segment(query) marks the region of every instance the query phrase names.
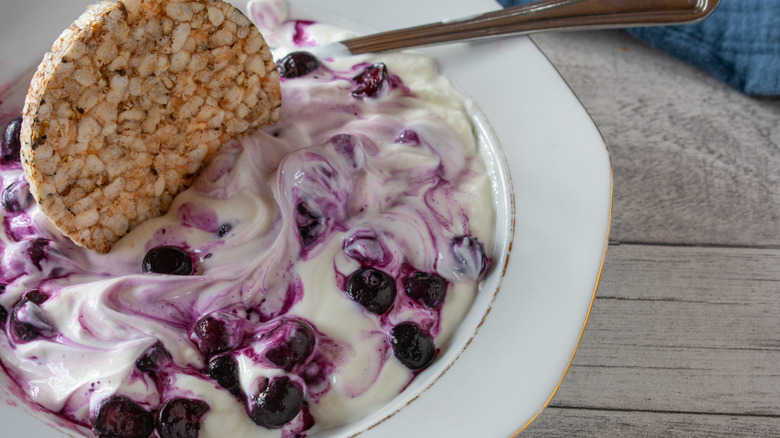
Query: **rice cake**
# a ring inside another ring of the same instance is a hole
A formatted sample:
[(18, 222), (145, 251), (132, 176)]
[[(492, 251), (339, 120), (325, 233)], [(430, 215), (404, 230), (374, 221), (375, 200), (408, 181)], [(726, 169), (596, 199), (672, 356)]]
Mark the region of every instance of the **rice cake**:
[(79, 245), (103, 254), (135, 225), (166, 212), (176, 194), (187, 187), (202, 166), (222, 144), (277, 121), (281, 99), (278, 74), (268, 46), (254, 24), (238, 10), (221, 0), (123, 0), (94, 4), (59, 37), (41, 63), (30, 85), (23, 112), (21, 158), (31, 191), (43, 211), (63, 233)]

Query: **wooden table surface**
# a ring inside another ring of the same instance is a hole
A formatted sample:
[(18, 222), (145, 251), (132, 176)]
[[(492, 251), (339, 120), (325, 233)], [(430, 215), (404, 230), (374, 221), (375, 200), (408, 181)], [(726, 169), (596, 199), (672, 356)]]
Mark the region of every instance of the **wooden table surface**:
[(537, 35), (533, 37), (578, 96), (601, 131), (610, 153), (614, 174), (614, 200), (610, 240), (601, 281), (587, 328), (568, 373), (548, 408), (520, 435), (524, 437), (780, 437), (780, 98), (752, 98), (736, 92), (701, 71), (650, 48), (620, 30)]

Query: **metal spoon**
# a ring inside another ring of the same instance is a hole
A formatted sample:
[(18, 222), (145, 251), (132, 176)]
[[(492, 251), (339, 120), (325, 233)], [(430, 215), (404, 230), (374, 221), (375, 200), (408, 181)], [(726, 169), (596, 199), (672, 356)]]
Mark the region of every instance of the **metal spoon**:
[(615, 28), (691, 23), (706, 18), (716, 7), (720, 0), (545, 0), (529, 4), (500, 10), (458, 20), (453, 20), (375, 34), (342, 41), (321, 47), (329, 54), (356, 54), (389, 51), (448, 42), (474, 40), (498, 36), (525, 34), (546, 31)]

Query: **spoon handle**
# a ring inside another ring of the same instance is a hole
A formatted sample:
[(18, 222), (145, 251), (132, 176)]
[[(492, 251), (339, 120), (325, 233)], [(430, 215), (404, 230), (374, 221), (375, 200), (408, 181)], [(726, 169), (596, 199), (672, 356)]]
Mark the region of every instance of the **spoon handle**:
[(703, 19), (715, 9), (720, 0), (545, 0), (509, 8), (459, 20), (453, 20), (375, 34), (342, 41), (352, 54), (387, 51), (454, 41), (471, 40), (504, 35), (514, 35), (545, 31), (662, 25), (688, 23)]

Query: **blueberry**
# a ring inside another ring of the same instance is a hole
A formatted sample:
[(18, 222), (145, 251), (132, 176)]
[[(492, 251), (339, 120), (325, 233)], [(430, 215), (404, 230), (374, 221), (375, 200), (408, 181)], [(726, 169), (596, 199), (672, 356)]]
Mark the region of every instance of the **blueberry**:
[(414, 300), (422, 303), (426, 306), (435, 309), (439, 308), (444, 301), (446, 295), (447, 283), (443, 278), (435, 274), (423, 272), (414, 272), (404, 280), (404, 287), (408, 296)]
[(195, 341), (201, 351), (207, 356), (211, 356), (228, 351), (236, 347), (241, 342), (243, 335), (243, 326), (238, 318), (225, 314), (217, 312), (201, 317), (194, 325), (190, 338)]
[(47, 257), (44, 249), (49, 245), (49, 240), (42, 238), (34, 238), (29, 241), (29, 245), (27, 249), (27, 253), (28, 257), (34, 265), (38, 270), (42, 270), (41, 261)]
[(193, 333), (191, 337), (195, 340), (200, 350), (205, 354), (209, 356), (229, 350), (230, 337), (226, 329), (225, 323), (211, 316), (208, 315), (199, 319), (196, 323), (193, 329)]
[(0, 324), (5, 324), (8, 318), (8, 312), (1, 304), (0, 306)]
[(159, 341), (158, 341), (143, 354), (136, 362), (136, 368), (142, 372), (152, 376), (156, 376), (157, 371), (170, 363), (172, 359), (170, 354)]
[(0, 197), (0, 203), (5, 210), (9, 212), (20, 212), (26, 209), (34, 200), (29, 190), (29, 185), (26, 180), (17, 180), (7, 186)]
[(200, 400), (181, 398), (176, 398), (166, 401), (161, 408), (158, 415), (158, 424), (157, 428), (160, 438), (198, 438), (200, 427), (200, 421), (202, 417), (210, 408), (206, 402)]
[(412, 322), (405, 322), (394, 327), (391, 333), (390, 339), (395, 356), (408, 368), (412, 370), (419, 370), (428, 366), (433, 360), (436, 353), (434, 344), (432, 338), (427, 334), (422, 331), (418, 325)]
[(297, 78), (311, 73), (319, 67), (319, 61), (313, 54), (303, 51), (299, 51), (290, 53), (277, 62), (277, 66), (280, 76), (286, 78)]
[(214, 357), (209, 361), (205, 370), (204, 374), (213, 379), (222, 387), (237, 397), (241, 397), (242, 393), (239, 382), (238, 367), (237, 363), (233, 357), (229, 355), (220, 355)]
[(221, 238), (227, 235), (232, 229), (232, 225), (228, 224), (224, 224), (222, 225), (221, 225), (217, 233), (217, 238)]
[(286, 376), (270, 379), (264, 377), (260, 383), (258, 394), (251, 396), (247, 401), (247, 411), (250, 418), (258, 425), (271, 429), (279, 428), (294, 419), (303, 407), (303, 390), (300, 384), (292, 381)]
[(54, 329), (49, 323), (41, 308), (32, 302), (26, 302), (12, 308), (10, 323), (10, 328), (15, 336), (22, 342), (29, 342), (52, 333)]
[(388, 274), (373, 268), (365, 267), (354, 272), (347, 277), (345, 285), (346, 293), (354, 300), (371, 312), (378, 314), (385, 314), (392, 306), (396, 296), (396, 288), (394, 279)]
[(468, 236), (460, 236), (453, 239), (452, 244), (452, 252), (454, 257), (456, 274), (463, 276), (475, 282), (484, 272), (487, 266), (487, 260), (482, 243), (476, 238)]
[(313, 244), (319, 236), (324, 227), (323, 221), (322, 217), (313, 213), (302, 201), (296, 206), (295, 217), (295, 222), (304, 247), (307, 247)]
[(113, 396), (102, 403), (94, 420), (92, 426), (93, 431), (98, 438), (148, 438), (154, 432), (154, 417), (152, 413), (147, 411), (129, 398), (122, 396)]
[(157, 246), (148, 251), (143, 260), (142, 265), (142, 269), (144, 273), (155, 273), (177, 275), (190, 275), (194, 272), (192, 259), (188, 253), (179, 247), (171, 246)]
[(298, 320), (288, 320), (265, 336), (272, 340), (271, 346), (265, 353), (268, 360), (286, 371), (291, 371), (295, 365), (301, 364), (312, 354), (315, 344), (315, 338), (313, 329), (305, 322)]
[(420, 143), (418, 134), (414, 130), (404, 129), (394, 140), (395, 143), (403, 144), (416, 145)]
[(4, 163), (14, 162), (20, 160), (20, 152), (21, 144), (20, 140), (22, 121), (22, 117), (19, 117), (9, 122), (5, 129), (2, 144), (0, 148), (0, 155)]
[(22, 342), (29, 342), (41, 337), (48, 337), (53, 336), (55, 332), (54, 328), (49, 322), (40, 305), (49, 298), (46, 294), (37, 290), (30, 290), (25, 293), (20, 301), (12, 307), (10, 314), (10, 320), (9, 327), (18, 340)]
[(38, 305), (40, 305), (47, 301), (49, 297), (47, 294), (37, 289), (32, 289), (25, 292), (22, 299), (30, 301)]
[(377, 63), (367, 67), (364, 71), (354, 78), (357, 85), (355, 89), (352, 92), (352, 96), (359, 98), (371, 97), (375, 97), (378, 93), (382, 85), (388, 80), (388, 73), (385, 64), (381, 63)]

